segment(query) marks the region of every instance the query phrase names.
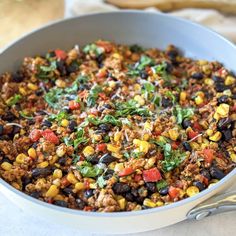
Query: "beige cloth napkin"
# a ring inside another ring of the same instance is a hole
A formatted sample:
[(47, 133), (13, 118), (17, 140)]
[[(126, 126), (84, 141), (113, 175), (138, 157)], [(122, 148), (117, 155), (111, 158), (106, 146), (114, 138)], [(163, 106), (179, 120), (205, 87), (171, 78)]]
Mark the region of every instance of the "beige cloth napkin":
[[(185, 18), (196, 22), (204, 25), (212, 29), (221, 34), (230, 40), (236, 42), (236, 16), (226, 16), (215, 10), (209, 9), (194, 9), (190, 8), (188, 9), (184, 9), (171, 12), (169, 14), (176, 16)], [(115, 11), (120, 10), (116, 7), (105, 3), (101, 0), (65, 0), (66, 6), (65, 17), (69, 17), (79, 15), (90, 13), (98, 12), (102, 12)], [(148, 8), (144, 10), (151, 11), (159, 11), (155, 8)]]

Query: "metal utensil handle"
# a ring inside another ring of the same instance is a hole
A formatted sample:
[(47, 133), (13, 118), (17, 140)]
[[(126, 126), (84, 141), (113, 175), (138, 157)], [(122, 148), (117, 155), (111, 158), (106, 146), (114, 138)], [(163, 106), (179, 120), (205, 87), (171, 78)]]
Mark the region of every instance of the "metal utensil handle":
[(231, 192), (219, 195), (218, 195), (209, 199), (202, 203), (198, 205), (187, 213), (187, 218), (190, 219), (200, 220), (208, 216), (225, 212), (232, 211), (236, 210), (236, 192)]

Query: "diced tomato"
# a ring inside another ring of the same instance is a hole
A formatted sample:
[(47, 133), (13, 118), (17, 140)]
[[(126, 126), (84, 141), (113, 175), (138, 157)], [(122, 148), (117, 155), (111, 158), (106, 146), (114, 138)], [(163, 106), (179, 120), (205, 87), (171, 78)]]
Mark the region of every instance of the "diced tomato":
[(103, 69), (99, 70), (96, 74), (96, 77), (101, 78), (105, 78), (107, 75), (107, 71)]
[(74, 100), (70, 100), (72, 101), (69, 101), (69, 109), (71, 110), (75, 110), (80, 108), (80, 104)]
[(207, 187), (209, 183), (209, 180), (205, 177), (203, 175), (203, 182)]
[(100, 41), (102, 40), (96, 42), (97, 47), (98, 46), (104, 48), (105, 52), (109, 52), (108, 53), (112, 51), (113, 47), (111, 43), (106, 41)]
[(53, 52), (55, 52), (57, 58), (60, 59), (64, 60), (67, 56), (66, 52), (62, 50), (58, 49), (57, 49)]
[(61, 186), (64, 187), (68, 187), (66, 186), (70, 185), (70, 183), (67, 179), (66, 177), (63, 177), (60, 182), (61, 182)]
[(180, 143), (178, 142), (172, 142), (171, 146), (173, 150), (174, 148), (174, 150), (178, 149)]
[(179, 196), (179, 192), (180, 193), (178, 188), (176, 188), (172, 186), (170, 186), (168, 191), (169, 195), (171, 198), (172, 199), (174, 199)]
[(107, 151), (106, 150), (107, 146), (106, 143), (99, 143), (101, 144), (97, 144), (96, 149), (101, 152)]
[(47, 201), (47, 203), (52, 204), (53, 203), (53, 199), (51, 198), (50, 197)]
[(140, 182), (138, 181), (142, 180), (142, 175), (138, 174), (135, 174), (134, 179), (135, 182)]
[(190, 139), (192, 139), (196, 137), (199, 133), (196, 131), (190, 130), (188, 133), (189, 140)]
[(57, 144), (59, 143), (59, 139), (58, 138), (52, 130), (48, 129), (47, 129), (42, 132), (42, 136), (48, 141), (52, 143)]
[(193, 129), (197, 131), (202, 131), (202, 128), (200, 124), (196, 121), (193, 123)]
[(204, 160), (208, 163), (212, 163), (212, 162), (214, 158), (214, 152), (216, 152), (212, 149), (209, 149), (207, 148), (203, 150)]
[(42, 131), (38, 129), (33, 129), (35, 130), (32, 130), (29, 136), (32, 141), (35, 142), (39, 140), (42, 135)]
[(90, 183), (86, 178), (84, 181), (84, 185), (86, 189), (90, 189)]
[(133, 173), (134, 171), (131, 167), (127, 167), (123, 169), (118, 175), (121, 177), (129, 175)]
[(83, 210), (86, 211), (92, 211), (93, 209), (93, 207), (89, 206), (85, 206)]
[(156, 136), (157, 136), (161, 135), (162, 131), (160, 130), (156, 130), (152, 133)]
[(145, 182), (156, 182), (160, 180), (161, 178), (162, 180), (162, 177), (160, 171), (155, 167), (153, 168), (148, 170), (144, 170), (143, 173), (143, 178)]
[(107, 100), (108, 99), (105, 93), (100, 93), (98, 94), (100, 98), (101, 97), (103, 100)]
[(232, 112), (235, 112), (236, 110), (236, 103), (231, 109)]

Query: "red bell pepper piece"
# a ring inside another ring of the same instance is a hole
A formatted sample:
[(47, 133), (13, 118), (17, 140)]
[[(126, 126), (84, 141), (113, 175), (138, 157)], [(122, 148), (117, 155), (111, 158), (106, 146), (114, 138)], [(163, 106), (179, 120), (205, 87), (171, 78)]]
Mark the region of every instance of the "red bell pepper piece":
[(199, 133), (196, 131), (190, 130), (188, 133), (189, 140), (190, 139), (192, 139), (196, 137)]
[(203, 150), (204, 160), (208, 163), (212, 163), (212, 162), (214, 158), (214, 150), (213, 149), (209, 149), (207, 148)]
[(32, 141), (35, 142), (39, 140), (42, 135), (42, 131), (38, 129), (33, 129), (35, 130), (32, 130), (29, 136)]
[(197, 131), (202, 131), (202, 128), (200, 124), (196, 121), (193, 123), (193, 129)]
[(129, 175), (133, 173), (134, 171), (131, 167), (127, 167), (123, 169), (118, 175), (121, 177)]
[(97, 144), (96, 149), (101, 152), (107, 151), (106, 150), (107, 145), (104, 143), (99, 143), (101, 144)]
[(138, 181), (142, 180), (142, 175), (138, 174), (135, 174), (134, 179), (135, 182), (140, 182)]
[(42, 136), (48, 141), (52, 143), (57, 144), (59, 143), (59, 139), (52, 130), (48, 129), (47, 129), (42, 132)]
[(155, 167), (153, 168), (148, 170), (144, 170), (143, 173), (143, 178), (145, 182), (156, 182), (162, 179), (162, 177), (160, 171)]
[(80, 108), (80, 104), (74, 100), (70, 100), (72, 101), (69, 101), (69, 109), (71, 110), (75, 110)]
[(169, 195), (171, 198), (172, 199), (174, 199), (179, 196), (179, 192), (180, 193), (178, 188), (176, 188), (172, 186), (170, 186), (168, 191)]
[(64, 60), (67, 56), (67, 53), (65, 51), (58, 49), (57, 49), (54, 51), (57, 58), (60, 59)]

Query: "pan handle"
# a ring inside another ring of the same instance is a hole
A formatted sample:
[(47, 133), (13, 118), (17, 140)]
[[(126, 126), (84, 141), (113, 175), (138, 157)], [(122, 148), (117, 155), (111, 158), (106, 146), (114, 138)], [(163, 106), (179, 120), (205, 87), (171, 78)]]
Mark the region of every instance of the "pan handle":
[(191, 219), (200, 220), (208, 216), (225, 212), (232, 211), (236, 210), (236, 192), (230, 192), (228, 193), (227, 193), (215, 196), (196, 206), (196, 207), (189, 211), (187, 215), (187, 219)]

